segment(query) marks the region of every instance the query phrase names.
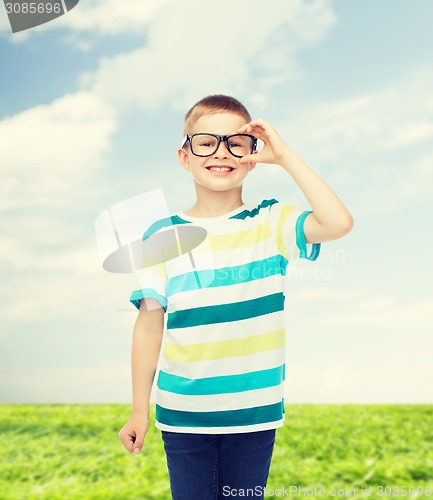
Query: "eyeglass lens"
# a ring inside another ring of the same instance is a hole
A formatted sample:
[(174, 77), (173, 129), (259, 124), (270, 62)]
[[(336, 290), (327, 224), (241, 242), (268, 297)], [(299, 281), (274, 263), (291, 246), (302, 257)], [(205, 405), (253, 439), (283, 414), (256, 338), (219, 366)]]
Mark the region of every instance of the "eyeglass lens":
[[(192, 137), (191, 146), (193, 154), (204, 156), (208, 156), (212, 154), (217, 150), (218, 144), (218, 139), (212, 135), (202, 134), (197, 134)], [(239, 157), (247, 155), (252, 153), (253, 141), (251, 137), (243, 135), (235, 135), (228, 138), (229, 151), (234, 155)]]

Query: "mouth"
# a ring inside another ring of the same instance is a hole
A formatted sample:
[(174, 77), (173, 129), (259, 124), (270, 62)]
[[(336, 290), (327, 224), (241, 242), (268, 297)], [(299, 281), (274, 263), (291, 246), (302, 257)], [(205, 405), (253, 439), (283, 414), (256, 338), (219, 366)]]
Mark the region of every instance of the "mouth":
[(234, 167), (226, 166), (220, 165), (222, 166), (213, 165), (215, 166), (210, 166), (205, 168), (216, 175), (228, 175), (236, 169)]

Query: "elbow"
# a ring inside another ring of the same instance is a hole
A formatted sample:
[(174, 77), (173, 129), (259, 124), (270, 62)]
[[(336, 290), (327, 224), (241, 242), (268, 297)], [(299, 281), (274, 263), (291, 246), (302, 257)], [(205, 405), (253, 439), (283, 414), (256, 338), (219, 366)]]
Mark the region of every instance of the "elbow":
[(340, 227), (341, 227), (340, 232), (340, 236), (343, 236), (350, 232), (352, 229), (354, 224), (354, 220), (351, 214), (349, 214), (346, 220), (342, 223)]
[(333, 225), (329, 230), (327, 236), (332, 239), (338, 239), (344, 236), (350, 232), (353, 227), (354, 221), (353, 217), (349, 213), (349, 216), (343, 220), (339, 220), (338, 223), (336, 221)]

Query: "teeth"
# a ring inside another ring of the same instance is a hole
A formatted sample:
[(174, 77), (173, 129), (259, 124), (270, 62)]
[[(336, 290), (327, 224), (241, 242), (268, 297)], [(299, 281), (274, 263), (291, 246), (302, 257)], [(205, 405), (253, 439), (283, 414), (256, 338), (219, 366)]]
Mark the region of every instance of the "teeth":
[(209, 169), (214, 171), (221, 172), (221, 171), (228, 172), (234, 169), (227, 167), (210, 167)]

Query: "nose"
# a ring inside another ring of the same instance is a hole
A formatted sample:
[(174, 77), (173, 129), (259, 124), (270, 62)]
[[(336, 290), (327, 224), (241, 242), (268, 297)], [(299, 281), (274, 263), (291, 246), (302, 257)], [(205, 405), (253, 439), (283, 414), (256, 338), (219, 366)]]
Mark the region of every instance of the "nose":
[[(224, 158), (227, 158), (229, 155), (230, 154), (224, 141), (221, 141), (217, 149), (213, 155), (215, 157), (219, 157), (223, 155)], [(223, 149), (219, 149), (222, 147), (223, 147)]]

